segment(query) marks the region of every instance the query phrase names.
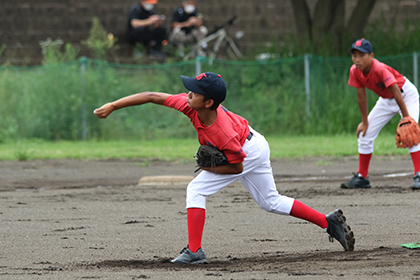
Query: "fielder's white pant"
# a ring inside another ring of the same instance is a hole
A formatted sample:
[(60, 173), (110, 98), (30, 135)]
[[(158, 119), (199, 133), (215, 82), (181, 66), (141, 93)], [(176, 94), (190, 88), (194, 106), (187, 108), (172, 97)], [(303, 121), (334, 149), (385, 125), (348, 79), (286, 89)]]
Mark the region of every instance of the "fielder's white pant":
[[(371, 154), (374, 150), (374, 141), (383, 127), (397, 114), (402, 115), (399, 107), (394, 98), (390, 99), (385, 99), (380, 96), (377, 102), (371, 111), (368, 116), (368, 128), (364, 137), (360, 133), (358, 139), (358, 152), (361, 154)], [(403, 92), (402, 93), (409, 115), (418, 123), (419, 115), (419, 94), (416, 87), (406, 78), (406, 81), (402, 88)], [(420, 150), (420, 144), (407, 149), (412, 153)]]
[(252, 140), (247, 140), (243, 146), (243, 150), (247, 155), (243, 163), (244, 169), (241, 174), (217, 174), (204, 170), (190, 182), (187, 188), (186, 205), (187, 208), (206, 208), (206, 197), (214, 194), (226, 186), (237, 180), (240, 180), (256, 202), (263, 209), (269, 212), (285, 215), (289, 214), (295, 199), (289, 197), (280, 195), (277, 190), (274, 179), (270, 159), (270, 150), (267, 140), (260, 134), (251, 128), (250, 129), (253, 134)]

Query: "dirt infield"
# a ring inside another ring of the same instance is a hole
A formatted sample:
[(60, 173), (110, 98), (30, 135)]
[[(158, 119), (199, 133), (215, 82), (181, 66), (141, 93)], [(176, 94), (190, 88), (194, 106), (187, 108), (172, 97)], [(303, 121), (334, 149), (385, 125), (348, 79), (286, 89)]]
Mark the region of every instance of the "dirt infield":
[(304, 221), (290, 217), (266, 213), (258, 207), (240, 183), (234, 183), (208, 199), (207, 219), (204, 231), (203, 246), (209, 260), (209, 265), (187, 266), (174, 265), (170, 262), (187, 243), (185, 199), (185, 182), (162, 183), (154, 181), (138, 184), (139, 179), (146, 176), (174, 175), (194, 176), (194, 162), (176, 163), (135, 160), (92, 161), (60, 160), (17, 162), (0, 162), (0, 279), (255, 279), (420, 279), (420, 251), (401, 247), (403, 243), (420, 242), (419, 198), (420, 192), (409, 189), (412, 182), (412, 165), (409, 155), (405, 157), (372, 157), (371, 171), (372, 190), (341, 190), (338, 185), (350, 178), (351, 172), (357, 170), (357, 158), (308, 158), (300, 160), (273, 160), (273, 169), (280, 194), (296, 198), (322, 212), (327, 213), (337, 208), (342, 209), (355, 234), (356, 243), (354, 252), (344, 252), (338, 242), (330, 243), (324, 230)]

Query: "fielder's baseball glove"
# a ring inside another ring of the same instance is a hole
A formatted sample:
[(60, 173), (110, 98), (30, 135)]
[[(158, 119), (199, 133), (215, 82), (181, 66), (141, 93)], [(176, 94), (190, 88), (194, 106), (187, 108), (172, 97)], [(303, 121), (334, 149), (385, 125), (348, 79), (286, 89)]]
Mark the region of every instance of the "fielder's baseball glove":
[(396, 140), (396, 144), (398, 148), (404, 148), (411, 147), (420, 143), (420, 130), (418, 125), (415, 120), (410, 117), (403, 117), (400, 121), (398, 125), (395, 138)]
[(198, 168), (198, 169), (194, 171), (196, 172), (202, 167), (211, 167), (212, 169), (216, 167), (217, 166), (230, 164), (227, 158), (224, 153), (215, 147), (210, 146), (206, 145), (201, 145), (198, 150), (195, 156)]

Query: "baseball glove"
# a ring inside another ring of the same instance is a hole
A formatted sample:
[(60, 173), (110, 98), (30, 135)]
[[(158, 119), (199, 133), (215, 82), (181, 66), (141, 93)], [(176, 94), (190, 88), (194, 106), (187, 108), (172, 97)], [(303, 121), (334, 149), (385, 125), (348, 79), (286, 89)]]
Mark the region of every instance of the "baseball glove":
[(396, 144), (398, 148), (404, 148), (411, 147), (420, 143), (420, 130), (418, 125), (415, 120), (410, 117), (403, 117), (400, 121), (397, 128), (396, 133), (395, 140), (396, 138)]
[(196, 172), (202, 167), (210, 167), (213, 169), (217, 166), (230, 164), (227, 158), (224, 153), (215, 147), (210, 146), (206, 145), (201, 145), (198, 150), (195, 157), (196, 159), (198, 169), (194, 171)]

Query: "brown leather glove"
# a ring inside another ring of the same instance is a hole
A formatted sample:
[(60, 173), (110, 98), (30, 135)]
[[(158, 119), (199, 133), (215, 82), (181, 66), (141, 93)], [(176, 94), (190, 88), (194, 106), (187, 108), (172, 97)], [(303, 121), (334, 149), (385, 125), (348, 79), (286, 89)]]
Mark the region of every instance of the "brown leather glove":
[(405, 117), (400, 120), (400, 121), (397, 127), (395, 139), (396, 139), (396, 144), (398, 148), (404, 148), (411, 147), (420, 143), (420, 130), (418, 125), (415, 120), (410, 117)]

